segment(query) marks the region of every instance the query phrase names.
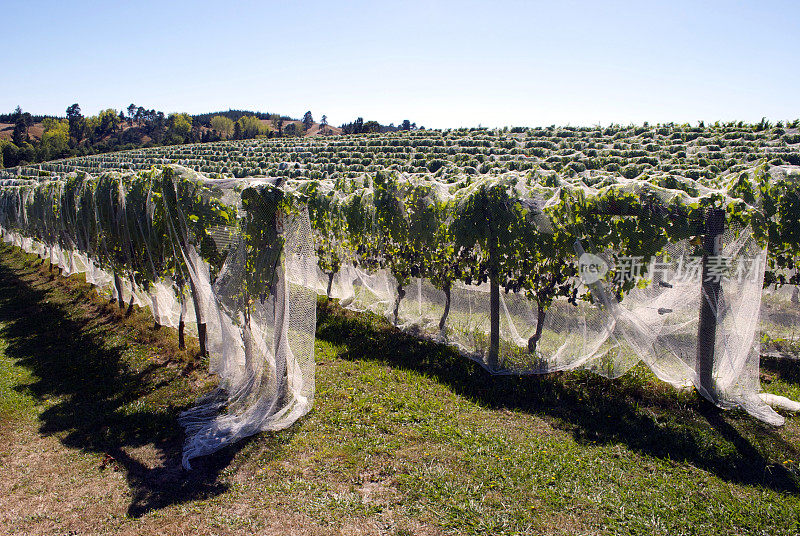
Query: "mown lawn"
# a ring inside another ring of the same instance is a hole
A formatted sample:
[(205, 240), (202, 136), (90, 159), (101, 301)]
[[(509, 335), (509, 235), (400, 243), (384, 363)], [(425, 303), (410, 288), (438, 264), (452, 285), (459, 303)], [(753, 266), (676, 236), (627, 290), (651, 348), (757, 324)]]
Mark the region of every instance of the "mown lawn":
[[(375, 317), (353, 314), (320, 301), (317, 337), (317, 392), (314, 411), (286, 432), (260, 435), (198, 462), (189, 474), (180, 468), (181, 431), (175, 415), (213, 385), (193, 347), (179, 352), (172, 329), (154, 330), (150, 316), (137, 310), (127, 318), (76, 277), (62, 278), (20, 251), (2, 245), (0, 257), (0, 534), (149, 534), (800, 534), (800, 428), (798, 418), (790, 415), (784, 428), (769, 427), (740, 412), (721, 412), (700, 401), (692, 392), (678, 392), (639, 367), (619, 380), (607, 380), (581, 371), (536, 377), (491, 377), (475, 364), (448, 349), (403, 335)], [(766, 360), (762, 371), (769, 392), (800, 397), (800, 367), (794, 360)]]

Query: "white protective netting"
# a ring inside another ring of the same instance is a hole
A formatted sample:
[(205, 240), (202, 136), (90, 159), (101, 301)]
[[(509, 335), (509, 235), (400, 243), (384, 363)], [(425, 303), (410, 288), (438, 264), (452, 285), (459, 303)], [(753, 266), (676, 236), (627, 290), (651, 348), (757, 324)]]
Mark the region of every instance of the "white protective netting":
[[(645, 288), (632, 290), (621, 302), (609, 297), (603, 308), (584, 302), (574, 305), (565, 300), (556, 300), (547, 311), (537, 352), (527, 352), (528, 339), (537, 331), (537, 309), (531, 301), (517, 293), (500, 293), (501, 355), (497, 365), (490, 365), (487, 354), (490, 313), (489, 285), (453, 284), (445, 330), (438, 329), (446, 302), (445, 293), (421, 278), (412, 279), (400, 304), (398, 326), (455, 346), (496, 374), (537, 374), (583, 368), (613, 379), (622, 375), (643, 360), (657, 377), (677, 387), (696, 386), (704, 396), (722, 407), (738, 407), (771, 424), (783, 424), (783, 418), (766, 405), (760, 396), (758, 326), (765, 251), (757, 246), (750, 233), (745, 231), (726, 246), (724, 255), (731, 259), (731, 269), (743, 272), (742, 278), (724, 278), (722, 288), (723, 299), (716, 314), (718, 324), (714, 354), (714, 392), (708, 392), (702, 387), (697, 370), (697, 336), (701, 294), (699, 274), (687, 278), (684, 267), (692, 261), (689, 245), (682, 243), (669, 247), (669, 261), (661, 261), (658, 276)], [(392, 320), (397, 296), (396, 281), (387, 269), (370, 273), (346, 264), (334, 280), (330, 295), (352, 310), (374, 312)], [(317, 288), (321, 293), (327, 284), (327, 276), (320, 273)], [(790, 408), (779, 398), (769, 395), (770, 404)]]
[[(761, 392), (759, 377), (760, 340), (765, 317), (792, 327), (797, 325), (796, 307), (786, 304), (786, 290), (763, 292), (769, 250), (757, 217), (766, 211), (744, 188), (750, 180), (731, 176), (712, 185), (686, 179), (665, 182), (629, 179), (611, 174), (560, 176), (553, 173), (511, 173), (443, 180), (429, 174), (409, 176), (389, 171), (350, 179), (291, 180), (278, 186), (276, 179), (210, 179), (177, 165), (134, 173), (68, 174), (58, 179), (9, 179), (0, 184), (0, 220), (5, 240), (58, 264), (67, 273), (86, 273), (86, 280), (123, 302), (150, 307), (157, 322), (195, 335), (209, 355), (211, 371), (219, 375), (220, 386), (180, 417), (187, 431), (184, 463), (259, 431), (284, 429), (311, 410), (314, 392), (315, 295), (327, 295), (349, 309), (379, 313), (403, 330), (453, 346), (495, 374), (535, 374), (583, 368), (613, 379), (643, 361), (657, 377), (677, 387), (692, 387), (722, 408), (740, 408), (763, 421), (778, 425), (784, 420), (771, 406), (797, 410), (798, 403)], [(721, 235), (706, 228), (712, 214), (723, 213)]]
[(1, 222), (4, 240), (59, 266), (65, 275), (84, 273), (87, 281), (114, 298), (150, 308), (158, 325), (185, 329), (203, 338), (202, 345), (210, 357), (210, 369), (219, 377), (219, 386), (180, 416), (187, 434), (182, 458), (187, 469), (192, 458), (208, 454), (257, 432), (287, 428), (312, 408), (314, 393), (314, 344), (316, 299), (312, 281), (317, 275), (308, 214), (302, 203), (268, 181), (243, 180), (213, 181), (177, 166), (135, 175), (110, 173), (95, 177), (79, 173), (58, 181), (6, 181), (2, 190)]
[(194, 251), (188, 262), (199, 285), (209, 340), (209, 350), (212, 357), (211, 370), (224, 379), (220, 388), (207, 396), (197, 406), (180, 416), (190, 438), (184, 450), (184, 461), (213, 452), (233, 441), (264, 431), (285, 429), (310, 410), (314, 394), (314, 347), (316, 296), (311, 288), (311, 278), (316, 276), (307, 214), (285, 216), (279, 224), (285, 237), (283, 256), (278, 265), (269, 297), (263, 300), (255, 299), (251, 305), (243, 304), (242, 288), (247, 286), (248, 257), (253, 258), (243, 240), (234, 245), (220, 273), (213, 282), (208, 277), (207, 268)]
[[(429, 181), (420, 189), (420, 180), (399, 178), (394, 186), (394, 213), (381, 217), (377, 189), (369, 185), (344, 192), (323, 180), (308, 190), (319, 209), (315, 220), (318, 239), (335, 252), (336, 260), (324, 259), (326, 251), (321, 251), (316, 291), (337, 299), (348, 309), (374, 312), (412, 333), (454, 346), (495, 374), (534, 374), (581, 368), (612, 378), (621, 376), (642, 360), (658, 378), (680, 388), (695, 386), (702, 395), (722, 408), (741, 408), (761, 420), (778, 426), (785, 421), (770, 405), (796, 411), (798, 404), (785, 398), (761, 393), (759, 378), (760, 335), (759, 323), (767, 250), (755, 237), (750, 227), (731, 222), (720, 237), (722, 249), (705, 261), (719, 270), (709, 278), (720, 283), (714, 298), (704, 295), (703, 250), (694, 238), (661, 243), (654, 237), (643, 236), (642, 243), (652, 239), (657, 245), (648, 259), (632, 257), (643, 265), (629, 274), (632, 285), (619, 293), (621, 271), (632, 261), (625, 250), (605, 247), (594, 252), (608, 270), (599, 280), (586, 282), (580, 275), (580, 258), (596, 237), (586, 224), (568, 231), (576, 253), (556, 261), (573, 270), (562, 282), (573, 290), (556, 296), (542, 307), (528, 293), (505, 280), (499, 296), (499, 346), (496, 357), (491, 353), (491, 284), (487, 281), (469, 284), (452, 275), (447, 284), (435, 284), (436, 274), (415, 277), (397, 257), (415, 258), (418, 267), (426, 264), (426, 251), (442, 245), (431, 239), (419, 247), (403, 233), (426, 224), (418, 205), (443, 205), (443, 225), (453, 227), (453, 221), (466, 216), (462, 209), (476, 195), (469, 185), (458, 188)], [(530, 225), (543, 235), (565, 234), (557, 221), (550, 221), (544, 207), (557, 204), (565, 189), (532, 188), (516, 177), (495, 182), (512, 193), (512, 198), (531, 208)], [(615, 181), (614, 186), (624, 193), (636, 193), (638, 202), (648, 194), (664, 206), (691, 206), (700, 200), (683, 192), (653, 188), (638, 181)], [(710, 333), (699, 334), (701, 302), (709, 303), (715, 325)], [(700, 342), (711, 338), (709, 377), (703, 378)], [(487, 262), (487, 253), (478, 247), (469, 254), (476, 265)], [(580, 196), (602, 196), (605, 191), (580, 185)], [(696, 185), (700, 194), (725, 199), (725, 193)], [(626, 220), (625, 215), (599, 214), (609, 219)], [(354, 209), (367, 221), (353, 223)], [(442, 268), (433, 261), (430, 273)], [(419, 203), (420, 190), (428, 200)], [(788, 322), (797, 326), (796, 314)], [(455, 257), (458, 246), (448, 250)], [(337, 236), (320, 236), (320, 231)]]

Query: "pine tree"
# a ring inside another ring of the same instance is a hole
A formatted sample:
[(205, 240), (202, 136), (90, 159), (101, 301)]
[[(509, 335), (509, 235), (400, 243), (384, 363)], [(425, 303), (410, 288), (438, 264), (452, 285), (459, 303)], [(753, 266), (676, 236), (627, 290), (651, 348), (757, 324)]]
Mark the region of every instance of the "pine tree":
[(306, 131), (310, 129), (313, 125), (314, 121), (312, 115), (310, 111), (307, 111), (304, 115), (302, 121), (304, 128)]

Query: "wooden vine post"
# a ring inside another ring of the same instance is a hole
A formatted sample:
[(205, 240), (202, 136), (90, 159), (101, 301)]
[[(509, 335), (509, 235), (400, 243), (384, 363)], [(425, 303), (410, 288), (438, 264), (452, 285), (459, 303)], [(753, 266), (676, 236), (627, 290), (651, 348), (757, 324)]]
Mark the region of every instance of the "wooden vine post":
[(489, 346), (487, 358), (487, 363), (491, 370), (497, 370), (499, 360), (500, 332), (500, 303), (498, 258), (497, 247), (497, 240), (491, 224), (491, 215), (489, 215), (489, 272), (490, 294), (490, 331)]
[(492, 265), (490, 269), (490, 335), (488, 357), (488, 364), (493, 370), (497, 368), (499, 360), (500, 332), (500, 296), (498, 278), (498, 271), (496, 266)]
[(193, 302), (198, 333), (198, 340), (201, 357), (208, 357), (207, 342), (207, 325), (204, 320), (204, 316), (203, 305), (200, 299), (200, 295), (197, 287), (193, 279), (190, 274), (189, 281), (190, 291)]
[(710, 258), (722, 255), (722, 238), (725, 228), (725, 211), (721, 209), (709, 209), (706, 215), (702, 245), (703, 249), (702, 262), (702, 286), (701, 301), (698, 330), (696, 371), (700, 381), (700, 386), (709, 396), (714, 396), (714, 383), (713, 376), (715, 345), (718, 311), (722, 293), (720, 273), (710, 274)]
[(118, 304), (120, 309), (124, 308), (124, 303), (123, 284), (121, 278), (116, 270), (113, 271), (114, 285), (117, 294)]

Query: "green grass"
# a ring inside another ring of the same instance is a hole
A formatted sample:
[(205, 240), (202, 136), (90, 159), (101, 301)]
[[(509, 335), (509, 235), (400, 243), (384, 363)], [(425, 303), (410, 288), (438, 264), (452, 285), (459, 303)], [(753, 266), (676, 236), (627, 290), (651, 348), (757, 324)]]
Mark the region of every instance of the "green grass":
[[(36, 399), (27, 392), (26, 386), (32, 382), (32, 375), (30, 370), (21, 366), (14, 360), (8, 357), (6, 353), (7, 345), (6, 341), (0, 340), (0, 421), (30, 416), (36, 404)], [(0, 329), (5, 328), (4, 324), (0, 324)]]
[[(195, 463), (196, 471), (187, 475), (178, 469), (181, 434), (174, 418), (210, 381), (193, 368), (193, 355), (172, 349), (170, 330), (153, 331), (145, 314), (137, 311), (131, 320), (82, 305), (92, 294), (80, 281), (50, 281), (46, 270), (29, 268), (30, 258), (4, 247), (0, 253), (0, 407), (33, 414), (37, 434), (57, 436), (63, 448), (85, 460), (111, 454), (124, 477), (116, 506), (128, 514), (110, 518), (101, 532), (180, 532), (180, 519), (191, 519), (196, 532), (246, 534), (271, 530), (276, 533), (472, 534), (800, 534), (800, 428), (797, 417), (789, 416), (783, 429), (767, 426), (738, 411), (723, 412), (708, 406), (693, 393), (662, 384), (642, 365), (614, 381), (584, 371), (524, 377), (494, 377), (452, 350), (399, 332), (375, 315), (356, 315), (320, 300), (318, 307), (316, 409), (289, 430), (261, 435)], [(766, 360), (762, 369), (768, 391), (798, 397), (800, 368), (794, 360)], [(102, 480), (104, 473), (79, 473), (67, 466), (58, 468), (66, 479)], [(136, 454), (146, 448), (163, 460), (151, 468)], [(65, 512), (57, 525), (66, 529), (79, 513)], [(20, 314), (36, 306), (37, 315)]]
[[(738, 412), (722, 413), (708, 407), (692, 393), (678, 391), (660, 383), (641, 365), (619, 380), (606, 380), (582, 371), (537, 377), (490, 377), (476, 366), (442, 347), (416, 341), (385, 327), (379, 319), (362, 316), (343, 321), (341, 312), (330, 313), (323, 308), (317, 337), (326, 343), (321, 350), (350, 361), (357, 379), (354, 395), (345, 399), (330, 418), (333, 430), (350, 430), (367, 424), (365, 435), (349, 444), (362, 460), (382, 455), (387, 448), (396, 460), (408, 443), (403, 433), (422, 439), (427, 448), (417, 452), (400, 468), (399, 489), (412, 500), (414, 513), (461, 533), (508, 533), (550, 530), (564, 516), (590, 531), (678, 534), (683, 533), (777, 533), (798, 531), (796, 422), (792, 419), (784, 430), (775, 430)], [(776, 393), (788, 393), (790, 384), (776, 380), (770, 385)], [(345, 376), (317, 380), (320, 386), (345, 383)], [(348, 444), (340, 431), (333, 442), (347, 452)], [(366, 406), (363, 418), (356, 411)]]

